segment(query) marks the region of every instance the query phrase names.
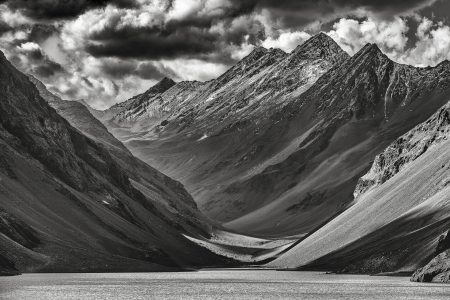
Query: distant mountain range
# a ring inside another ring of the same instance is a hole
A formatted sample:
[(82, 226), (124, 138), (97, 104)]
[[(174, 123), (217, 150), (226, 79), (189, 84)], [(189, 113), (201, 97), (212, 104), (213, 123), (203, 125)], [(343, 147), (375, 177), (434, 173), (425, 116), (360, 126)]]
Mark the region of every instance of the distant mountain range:
[(118, 138), (138, 157), (185, 184), (205, 214), (231, 228), (251, 233), (281, 235), (300, 235), (308, 232), (352, 202), (354, 188), (359, 177), (367, 171), (373, 158), (396, 138), (427, 118), (447, 101), (446, 96), (449, 81), (448, 64), (444, 63), (434, 68), (415, 68), (391, 62), (375, 45), (368, 45), (351, 58), (330, 38), (324, 34), (318, 34), (288, 54), (276, 49), (258, 48), (219, 78), (206, 83), (182, 82), (177, 84), (166, 78), (148, 91), (104, 112), (101, 118), (113, 134)]
[[(445, 61), (435, 67), (418, 68), (393, 62), (374, 44), (368, 44), (351, 58), (326, 34), (317, 34), (290, 53), (259, 47), (218, 78), (207, 82), (175, 82), (167, 77), (145, 92), (104, 111), (94, 110), (82, 101), (64, 101), (48, 92), (43, 84), (18, 72), (2, 57), (0, 91), (5, 97), (0, 104), (1, 128), (0, 185), (0, 224), (10, 224), (1, 233), (0, 266), (21, 271), (96, 270), (127, 270), (155, 270), (235, 264), (234, 260), (219, 255), (225, 248), (249, 254), (237, 241), (217, 250), (217, 244), (208, 245), (217, 230), (226, 230), (271, 239), (298, 239), (294, 244), (279, 243), (275, 252), (255, 250), (247, 259), (266, 263), (269, 267), (360, 273), (411, 273), (433, 259), (440, 236), (450, 229), (448, 181), (450, 105), (450, 62)], [(65, 260), (61, 256), (69, 250), (93, 263), (88, 267), (70, 257)], [(10, 255), (13, 248), (20, 253), (20, 258)], [(255, 238), (252, 243), (270, 243)]]

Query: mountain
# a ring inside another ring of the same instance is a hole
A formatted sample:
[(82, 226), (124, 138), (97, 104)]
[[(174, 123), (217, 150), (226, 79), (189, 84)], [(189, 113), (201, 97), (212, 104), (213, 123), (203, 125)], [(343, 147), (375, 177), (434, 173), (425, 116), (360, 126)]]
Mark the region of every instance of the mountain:
[[(318, 269), (360, 273), (398, 272), (411, 273), (428, 263), (433, 257), (446, 249), (448, 242), (440, 237), (450, 228), (450, 203), (449, 199), (450, 185), (450, 150), (450, 102), (442, 107), (427, 120), (398, 138), (376, 157), (368, 173), (360, 178), (354, 193), (356, 197), (353, 206), (289, 250), (271, 264), (278, 266), (302, 266), (302, 269)], [(432, 264), (448, 265), (447, 255), (443, 253)], [(418, 271), (418, 277), (430, 270), (430, 266)], [(435, 250), (440, 240), (440, 247)]]
[[(323, 34), (319, 34), (287, 54), (278, 49), (267, 49), (259, 47), (217, 79), (204, 83), (181, 82), (166, 91), (142, 103), (138, 114), (122, 113), (103, 121), (110, 131), (130, 149), (132, 153), (159, 170), (183, 182), (206, 215), (221, 222), (230, 221), (257, 209), (265, 204), (260, 195), (266, 191), (236, 191), (235, 186), (259, 174), (268, 166), (283, 160), (296, 150), (302, 135), (292, 128), (282, 128), (274, 123), (270, 116), (292, 103), (303, 93), (323, 74), (335, 65), (348, 59), (348, 55), (331, 39)], [(117, 108), (113, 107), (104, 114), (109, 116)]]
[(270, 232), (287, 234), (294, 233), (299, 229), (306, 233), (310, 232), (350, 205), (354, 198), (353, 191), (359, 177), (367, 171), (374, 157), (399, 136), (426, 119), (447, 101), (450, 79), (450, 68), (447, 62), (433, 68), (414, 68), (410, 66), (396, 64), (385, 56), (376, 45), (367, 45), (353, 57), (342, 64), (331, 69), (293, 103), (271, 117), (273, 123), (282, 128), (292, 128), (301, 138), (298, 142), (298, 148), (285, 160), (267, 167), (263, 172), (234, 186), (232, 191), (247, 191), (242, 195), (247, 198), (256, 188), (261, 198), (268, 194), (276, 196), (269, 204), (241, 218), (225, 224), (229, 228), (252, 231), (257, 233)]
[(0, 273), (37, 272), (164, 271), (209, 265), (226, 264), (231, 261), (213, 253), (187, 239), (185, 235), (201, 238), (209, 236), (214, 223), (202, 216), (193, 200), (181, 184), (153, 169), (137, 159), (94, 118), (83, 104), (75, 101), (65, 102), (48, 92), (42, 84), (15, 69), (1, 52), (0, 59), (0, 171)]
[[(374, 158), (378, 154), (397, 138), (428, 118), (446, 102), (450, 86), (450, 67), (447, 61), (433, 68), (416, 68), (395, 63), (383, 54), (375, 44), (368, 44), (350, 59), (329, 36), (318, 34), (288, 54), (276, 49), (257, 48), (248, 56), (217, 79), (201, 84), (184, 95), (181, 82), (144, 103), (147, 111), (127, 121), (105, 121), (106, 126), (134, 154), (157, 169), (182, 182), (193, 196), (201, 211), (231, 230), (263, 236), (307, 236), (344, 211), (353, 204), (355, 188), (359, 178), (369, 171)], [(147, 120), (144, 127), (140, 125), (142, 118)]]

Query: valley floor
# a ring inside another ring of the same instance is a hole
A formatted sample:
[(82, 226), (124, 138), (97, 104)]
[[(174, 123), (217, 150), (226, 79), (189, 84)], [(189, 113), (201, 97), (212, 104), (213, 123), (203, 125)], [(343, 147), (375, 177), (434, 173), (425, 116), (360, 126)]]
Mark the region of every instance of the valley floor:
[(412, 300), (431, 299), (446, 299), (450, 290), (450, 286), (439, 284), (427, 284), (410, 282), (408, 278), (398, 277), (379, 277), (359, 275), (329, 275), (317, 272), (280, 272), (272, 270), (220, 270), (203, 270), (198, 272), (164, 273), (118, 273), (88, 274), (84, 273), (72, 274), (30, 274), (2, 279), (0, 283), (0, 298), (13, 300), (70, 299), (128, 299), (132, 300), (143, 299), (283, 299), (362, 299), (366, 300), (379, 299), (408, 299)]

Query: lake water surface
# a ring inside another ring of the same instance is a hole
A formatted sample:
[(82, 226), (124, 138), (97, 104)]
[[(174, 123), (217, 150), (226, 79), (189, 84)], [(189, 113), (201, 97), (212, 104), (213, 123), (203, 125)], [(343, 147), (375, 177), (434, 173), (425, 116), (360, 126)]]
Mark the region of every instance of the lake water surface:
[(419, 299), (450, 299), (450, 285), (413, 283), (407, 277), (376, 277), (352, 275), (327, 275), (316, 272), (284, 272), (268, 270), (205, 270), (205, 271), (181, 273), (144, 273), (90, 274), (29, 274), (12, 277), (0, 277), (0, 299), (26, 300), (71, 299), (87, 299), (91, 300), (118, 299), (136, 300), (141, 299), (280, 299), (356, 299), (370, 300), (375, 299), (406, 299), (410, 300)]

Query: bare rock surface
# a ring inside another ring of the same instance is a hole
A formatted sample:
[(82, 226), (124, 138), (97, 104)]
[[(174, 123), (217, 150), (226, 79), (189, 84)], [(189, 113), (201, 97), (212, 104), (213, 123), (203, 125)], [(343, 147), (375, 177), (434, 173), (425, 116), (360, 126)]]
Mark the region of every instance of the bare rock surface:
[(441, 282), (450, 283), (450, 250), (446, 250), (448, 251), (443, 252), (437, 256), (429, 263), (424, 267), (417, 270), (411, 277), (411, 281), (418, 282)]

